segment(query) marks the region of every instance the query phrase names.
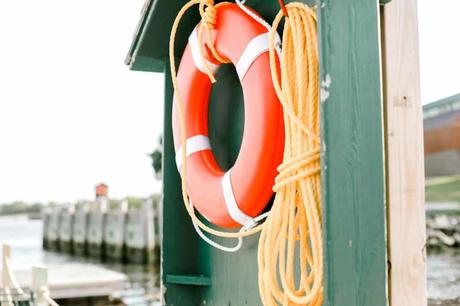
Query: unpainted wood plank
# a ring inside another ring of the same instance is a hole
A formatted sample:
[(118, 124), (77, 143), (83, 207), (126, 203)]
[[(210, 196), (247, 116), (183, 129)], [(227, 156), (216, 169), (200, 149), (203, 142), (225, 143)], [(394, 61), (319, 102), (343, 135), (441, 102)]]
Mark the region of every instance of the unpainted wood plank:
[(382, 8), (383, 55), (384, 77), (384, 90), (386, 114), (386, 132), (388, 219), (389, 274), (389, 293), (391, 305), (400, 306), (422, 306), (427, 304), (426, 287), (425, 212), (424, 181), (423, 121), (420, 91), (418, 39), (417, 6), (417, 0), (395, 0)]

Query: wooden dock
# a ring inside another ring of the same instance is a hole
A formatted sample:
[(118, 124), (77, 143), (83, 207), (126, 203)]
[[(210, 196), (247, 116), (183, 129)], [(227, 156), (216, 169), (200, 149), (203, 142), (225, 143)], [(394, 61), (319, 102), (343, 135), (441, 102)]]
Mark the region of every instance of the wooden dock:
[[(95, 297), (110, 297), (123, 291), (125, 282), (127, 281), (127, 276), (121, 273), (109, 270), (92, 264), (70, 263), (47, 266), (48, 270), (48, 287), (51, 293), (51, 297), (56, 300)], [(30, 270), (14, 271), (19, 284), (23, 288), (30, 288), (32, 284), (32, 276)]]
[(102, 198), (95, 201), (66, 206), (60, 206), (46, 209), (43, 214), (43, 246), (45, 250), (53, 251), (91, 257), (114, 262), (143, 263), (151, 263), (155, 260), (157, 251), (159, 247), (158, 231), (159, 227), (153, 224), (158, 221), (157, 203), (155, 206), (152, 199), (148, 198), (139, 203), (138, 207), (129, 208), (127, 200), (117, 203), (116, 207), (107, 208), (107, 199)]

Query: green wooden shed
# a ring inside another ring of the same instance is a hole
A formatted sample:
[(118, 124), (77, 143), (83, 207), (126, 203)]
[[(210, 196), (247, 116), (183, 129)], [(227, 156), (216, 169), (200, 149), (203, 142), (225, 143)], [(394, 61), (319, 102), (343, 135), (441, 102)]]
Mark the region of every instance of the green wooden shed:
[[(325, 271), (324, 305), (355, 306), (414, 305), (426, 305), (425, 286), (424, 244), (424, 231), (416, 231), (423, 218), (423, 190), (418, 187), (423, 184), (423, 155), (408, 160), (407, 155), (423, 147), (418, 133), (410, 145), (402, 144), (396, 140), (408, 138), (407, 130), (402, 131), (407, 124), (411, 124), (413, 130), (421, 129), (421, 111), (417, 70), (414, 77), (414, 65), (418, 63), (416, 0), (394, 0), (382, 8), (377, 0), (329, 0), (303, 1), (317, 8), (320, 52), (321, 116), (322, 149), (321, 160), (323, 221), (325, 253), (324, 257)], [(260, 305), (257, 281), (257, 236), (245, 240), (243, 249), (236, 253), (224, 253), (209, 246), (197, 236), (182, 201), (179, 174), (176, 167), (171, 124), (173, 92), (169, 68), (168, 47), (170, 31), (174, 19), (186, 0), (148, 0), (145, 6), (126, 60), (131, 70), (165, 73), (165, 99), (155, 103), (164, 103), (164, 130), (162, 234), (162, 292), (164, 305), (207, 305), (224, 306)], [(217, 73), (217, 82), (212, 89), (209, 114), (209, 127), (211, 144), (218, 163), (224, 169), (230, 168), (238, 154), (243, 130), (244, 112), (243, 96), (237, 75), (232, 65), (223, 65)], [(181, 55), (189, 35), (199, 20), (198, 9), (192, 9), (185, 17), (179, 29), (176, 44), (176, 55)], [(272, 21), (279, 8), (278, 0), (247, 0), (246, 4), (261, 14), (268, 22)], [(413, 108), (398, 107), (397, 99), (411, 99)], [(404, 201), (398, 201), (411, 188), (413, 194)], [(414, 272), (409, 276), (404, 267), (408, 263)], [(406, 209), (411, 209), (411, 214), (400, 214)], [(403, 61), (414, 54), (415, 60)], [(387, 153), (398, 151), (397, 157)], [(413, 170), (413, 163), (422, 170)], [(402, 285), (407, 279), (409, 288)], [(228, 244), (233, 242), (217, 240)]]

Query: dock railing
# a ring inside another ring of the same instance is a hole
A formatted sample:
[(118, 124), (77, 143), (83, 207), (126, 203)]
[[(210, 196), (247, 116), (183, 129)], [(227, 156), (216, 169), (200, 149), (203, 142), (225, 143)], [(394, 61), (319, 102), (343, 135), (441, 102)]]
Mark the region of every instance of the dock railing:
[[(22, 288), (20, 287), (11, 267), (11, 246), (4, 244), (2, 247), (2, 251), (3, 255), (2, 260), (2, 293), (0, 297), (0, 306), (13, 306), (18, 305), (16, 302), (17, 297), (25, 298), (26, 294)], [(51, 298), (48, 286), (48, 280), (47, 269), (44, 267), (37, 266), (32, 268), (32, 288), (36, 298), (35, 297), (36, 306), (60, 306)]]
[(24, 294), (23, 290), (20, 287), (12, 271), (11, 266), (11, 246), (4, 244), (2, 247), (2, 255), (3, 253), (2, 262), (2, 283), (3, 291), (1, 303), (1, 306), (14, 306), (14, 302), (13, 295), (20, 295)]

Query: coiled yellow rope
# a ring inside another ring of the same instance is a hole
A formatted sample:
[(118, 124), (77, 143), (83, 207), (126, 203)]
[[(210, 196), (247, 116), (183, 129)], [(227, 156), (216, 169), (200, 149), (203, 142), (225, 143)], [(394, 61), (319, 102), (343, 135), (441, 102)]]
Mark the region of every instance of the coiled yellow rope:
[[(276, 70), (275, 53), (275, 34), (283, 16), (282, 10), (278, 13), (273, 23), (270, 38), (270, 59), (273, 82), (284, 111), (285, 131), (286, 136), (283, 163), (278, 167), (279, 172), (273, 188), (276, 194), (273, 206), (262, 230), (258, 248), (259, 282), (260, 295), (264, 305), (321, 305), (323, 298), (323, 256), (321, 210), (320, 153), (318, 81), (318, 61), (316, 19), (315, 12), (303, 3), (291, 3), (286, 6), (289, 16), (286, 20), (283, 35), (281, 65), (281, 79)], [(294, 265), (298, 259), (298, 268)], [(296, 282), (296, 272), (299, 276)]]
[[(216, 13), (213, 0), (191, 0), (185, 4), (178, 14), (173, 24), (169, 44), (170, 66), (179, 117), (182, 149), (182, 165), (180, 170), (182, 179), (182, 193), (185, 206), (193, 222), (203, 230), (213, 235), (230, 238), (245, 237), (261, 231), (258, 254), (260, 295), (264, 305), (321, 305), (323, 285), (323, 255), (321, 213), (320, 153), (318, 89), (318, 59), (316, 25), (316, 16), (312, 9), (301, 3), (291, 3), (286, 6), (289, 16), (284, 27), (281, 66), (281, 80), (276, 71), (275, 48), (275, 34), (283, 16), (282, 11), (277, 14), (270, 35), (270, 60), (273, 82), (284, 111), (286, 141), (283, 162), (278, 168), (279, 172), (273, 188), (276, 194), (272, 209), (265, 223), (247, 231), (239, 232), (222, 232), (209, 227), (198, 219), (189, 201), (186, 188), (186, 131), (183, 106), (177, 82), (174, 49), (175, 37), (180, 21), (187, 10), (198, 3), (204, 26), (200, 26), (198, 36), (202, 57), (204, 57), (203, 38), (203, 29), (207, 30), (208, 43), (211, 39), (210, 32), (215, 23)], [(219, 61), (224, 63), (228, 61), (218, 55), (212, 43), (208, 44), (213, 55)], [(206, 66), (210, 81), (216, 82), (210, 68)], [(295, 268), (296, 250), (299, 264), (298, 269)], [(296, 270), (300, 277), (297, 285), (295, 276)]]

